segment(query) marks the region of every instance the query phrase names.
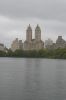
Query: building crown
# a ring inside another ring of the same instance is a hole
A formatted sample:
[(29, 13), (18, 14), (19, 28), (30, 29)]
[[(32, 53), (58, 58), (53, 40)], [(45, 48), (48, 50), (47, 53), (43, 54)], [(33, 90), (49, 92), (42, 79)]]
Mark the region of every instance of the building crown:
[(28, 30), (32, 31), (32, 29), (30, 25), (30, 23), (27, 29)]
[(35, 30), (40, 30), (41, 32), (41, 30), (38, 24), (37, 25)]

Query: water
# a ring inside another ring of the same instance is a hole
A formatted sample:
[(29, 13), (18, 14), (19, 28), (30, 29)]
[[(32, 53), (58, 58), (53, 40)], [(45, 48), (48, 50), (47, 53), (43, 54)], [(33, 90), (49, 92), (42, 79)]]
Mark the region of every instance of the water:
[(59, 60), (43, 59), (30, 59), (14, 58), (0, 58), (0, 100), (66, 100), (66, 60)]

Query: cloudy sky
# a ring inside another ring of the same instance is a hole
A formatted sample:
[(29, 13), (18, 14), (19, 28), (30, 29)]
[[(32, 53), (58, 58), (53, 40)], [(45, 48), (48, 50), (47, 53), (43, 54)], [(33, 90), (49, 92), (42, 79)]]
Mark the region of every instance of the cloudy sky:
[(0, 0), (0, 42), (5, 44), (6, 46), (10, 47), (12, 41), (17, 37), (20, 39), (25, 40), (26, 30), (27, 26), (30, 24), (31, 24), (33, 31), (33, 39), (34, 37), (34, 29), (38, 23), (41, 28), (42, 32), (42, 40), (44, 40), (44, 41), (49, 38), (51, 38), (54, 42), (57, 39), (58, 35), (62, 35), (65, 40), (66, 38), (66, 0)]

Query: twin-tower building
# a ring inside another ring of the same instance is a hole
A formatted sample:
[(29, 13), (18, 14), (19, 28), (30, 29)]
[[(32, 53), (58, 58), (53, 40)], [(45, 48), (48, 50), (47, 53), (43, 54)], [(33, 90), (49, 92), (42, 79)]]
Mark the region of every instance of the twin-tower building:
[(20, 40), (19, 42), (18, 39), (14, 40), (11, 46), (11, 49), (14, 51), (17, 49), (30, 50), (39, 50), (44, 48), (44, 43), (41, 39), (41, 29), (38, 24), (35, 29), (35, 38), (33, 40), (32, 35), (32, 29), (30, 25), (30, 23), (28, 27), (27, 26), (26, 35), (26, 41), (25, 39), (24, 43), (21, 44)]
[(38, 24), (37, 27), (35, 29), (35, 39), (32, 39), (32, 29), (30, 25), (29, 25), (26, 31), (26, 41), (24, 43), (24, 50), (38, 50), (44, 48), (44, 43), (41, 39), (41, 30)]

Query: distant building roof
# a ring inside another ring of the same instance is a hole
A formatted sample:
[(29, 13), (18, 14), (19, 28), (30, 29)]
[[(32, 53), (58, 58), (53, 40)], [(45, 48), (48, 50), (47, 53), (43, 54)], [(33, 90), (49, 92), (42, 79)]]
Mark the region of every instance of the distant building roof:
[(0, 46), (4, 46), (4, 44), (0, 43)]
[(41, 32), (41, 30), (38, 24), (37, 25), (35, 30), (40, 30)]
[(61, 37), (63, 36), (58, 36), (58, 39), (56, 40), (56, 44), (61, 44), (66, 43), (66, 41)]

